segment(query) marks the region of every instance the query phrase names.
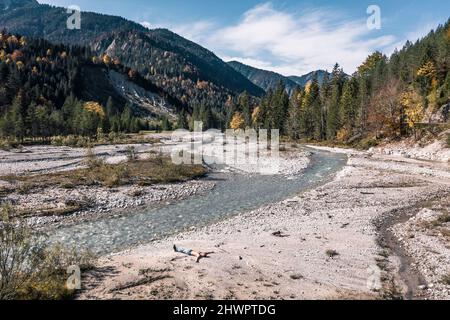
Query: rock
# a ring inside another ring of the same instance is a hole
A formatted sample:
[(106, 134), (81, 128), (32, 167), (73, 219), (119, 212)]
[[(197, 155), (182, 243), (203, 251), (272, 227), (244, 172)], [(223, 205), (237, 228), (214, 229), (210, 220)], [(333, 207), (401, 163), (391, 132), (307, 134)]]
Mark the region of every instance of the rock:
[(420, 290), (426, 290), (427, 288), (427, 286), (425, 285), (419, 285), (418, 288)]

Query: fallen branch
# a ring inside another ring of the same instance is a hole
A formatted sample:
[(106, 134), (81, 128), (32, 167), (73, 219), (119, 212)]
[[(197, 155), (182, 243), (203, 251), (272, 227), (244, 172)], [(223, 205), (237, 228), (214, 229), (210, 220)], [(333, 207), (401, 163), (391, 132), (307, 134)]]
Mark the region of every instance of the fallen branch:
[(111, 293), (114, 292), (120, 291), (136, 287), (149, 284), (158, 281), (168, 278), (171, 278), (171, 276), (165, 275), (159, 275), (161, 276), (151, 277), (145, 277), (133, 282), (128, 282), (122, 285), (120, 285), (110, 290)]
[(273, 232), (272, 235), (276, 237), (284, 238), (285, 237), (289, 237), (289, 235), (285, 234), (284, 234), (280, 231), (276, 231), (278, 232)]

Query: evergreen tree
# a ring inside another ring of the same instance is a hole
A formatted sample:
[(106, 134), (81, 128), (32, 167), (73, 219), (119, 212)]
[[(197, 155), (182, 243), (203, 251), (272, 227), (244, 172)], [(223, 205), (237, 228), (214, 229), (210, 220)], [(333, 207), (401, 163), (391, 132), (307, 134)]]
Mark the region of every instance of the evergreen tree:
[(357, 112), (359, 104), (358, 97), (359, 93), (358, 90), (358, 82), (356, 78), (352, 78), (344, 83), (342, 96), (340, 102), (340, 111), (341, 127), (347, 130), (348, 134), (351, 134), (351, 132), (356, 126), (356, 120)]
[(186, 112), (183, 108), (178, 114), (178, 119), (177, 124), (178, 128), (183, 129), (189, 129), (189, 127), (186, 115)]
[(251, 113), (249, 97), (248, 93), (245, 91), (238, 97), (239, 110), (242, 114), (244, 118), (245, 123), (245, 127), (251, 127), (252, 122), (251, 117)]
[(288, 136), (293, 139), (297, 139), (300, 137), (301, 125), (300, 112), (301, 114), (301, 105), (303, 97), (303, 91), (298, 87), (294, 88), (294, 89), (290, 99), (287, 118), (285, 127), (285, 131)]
[(343, 71), (338, 64), (335, 64), (332, 74), (331, 85), (331, 94), (330, 101), (328, 105), (327, 116), (327, 137), (330, 141), (334, 139), (340, 127), (340, 122), (339, 103), (343, 84), (344, 80), (344, 75)]

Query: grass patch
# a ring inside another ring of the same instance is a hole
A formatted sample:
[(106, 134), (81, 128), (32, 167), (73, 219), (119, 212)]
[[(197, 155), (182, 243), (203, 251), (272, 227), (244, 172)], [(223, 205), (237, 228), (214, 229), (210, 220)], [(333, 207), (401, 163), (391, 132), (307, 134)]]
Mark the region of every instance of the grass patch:
[(444, 224), (449, 223), (450, 223), (450, 214), (447, 212), (438, 217), (438, 218), (430, 222), (428, 222), (426, 223), (426, 227), (431, 228), (438, 228), (443, 226)]
[(75, 188), (79, 186), (100, 186), (112, 188), (125, 185), (135, 185), (145, 186), (157, 184), (180, 182), (200, 177), (205, 175), (207, 171), (202, 165), (177, 165), (173, 164), (170, 158), (158, 155), (142, 160), (135, 160), (117, 164), (108, 164), (97, 158), (88, 154), (87, 161), (87, 168), (73, 170), (46, 174), (18, 176), (19, 175), (11, 175), (0, 177), (0, 179), (17, 186), (15, 189), (10, 188), (0, 190), (1, 193), (5, 194), (17, 191), (24, 193), (28, 193), (50, 187), (71, 188)]
[(445, 275), (442, 279), (442, 283), (446, 285), (450, 286), (450, 274)]
[(95, 138), (80, 136), (71, 135), (65, 136), (56, 136), (51, 138), (51, 144), (55, 146), (64, 146), (85, 148), (94, 146), (115, 144), (113, 145), (128, 144), (153, 144), (161, 142), (159, 139), (152, 138), (145, 134), (131, 134), (115, 133), (111, 133), (107, 135), (101, 135)]

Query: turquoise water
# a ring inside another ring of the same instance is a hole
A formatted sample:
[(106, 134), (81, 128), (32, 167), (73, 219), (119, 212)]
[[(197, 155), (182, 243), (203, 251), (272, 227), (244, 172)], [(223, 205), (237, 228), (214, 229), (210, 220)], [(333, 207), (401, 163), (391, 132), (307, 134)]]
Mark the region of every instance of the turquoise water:
[(302, 174), (289, 179), (281, 175), (244, 175), (236, 173), (212, 173), (206, 179), (216, 182), (216, 187), (204, 195), (195, 196), (166, 206), (158, 207), (140, 208), (132, 212), (125, 212), (123, 216), (102, 219), (53, 230), (50, 235), (50, 242), (58, 242), (81, 249), (89, 249), (98, 254), (106, 254), (116, 252), (172, 234), (193, 226), (204, 226), (231, 217), (239, 213), (258, 208), (266, 204), (283, 200), (295, 195), (307, 189), (321, 184), (327, 181), (346, 164), (347, 159), (345, 155), (313, 150), (310, 165)]

